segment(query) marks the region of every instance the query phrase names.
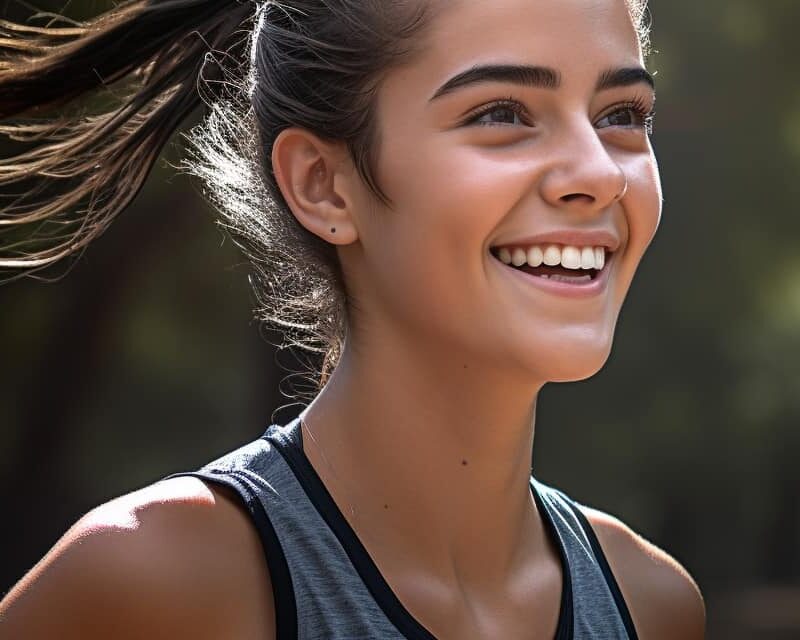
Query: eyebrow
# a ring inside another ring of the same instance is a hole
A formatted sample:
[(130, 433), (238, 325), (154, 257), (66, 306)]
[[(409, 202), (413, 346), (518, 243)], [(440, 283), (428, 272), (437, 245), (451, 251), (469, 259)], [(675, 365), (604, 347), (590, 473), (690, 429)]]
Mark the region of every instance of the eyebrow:
[(601, 75), (595, 88), (596, 92), (614, 88), (630, 86), (643, 82), (649, 85), (651, 89), (655, 89), (655, 77), (643, 68), (639, 67), (631, 67), (629, 68), (617, 68), (604, 71)]
[[(470, 85), (489, 82), (501, 82), (536, 88), (557, 89), (561, 84), (561, 74), (556, 70), (548, 67), (524, 65), (501, 65), (475, 66), (460, 73), (448, 80), (435, 92), (430, 101)], [(629, 86), (643, 82), (655, 89), (654, 77), (642, 67), (625, 67), (609, 69), (601, 73), (595, 88), (597, 92), (613, 88)]]
[(520, 65), (485, 65), (473, 67), (456, 75), (443, 84), (432, 97), (431, 101), (469, 85), (490, 82), (502, 82), (526, 86), (550, 89), (557, 89), (561, 81), (559, 72), (547, 67)]

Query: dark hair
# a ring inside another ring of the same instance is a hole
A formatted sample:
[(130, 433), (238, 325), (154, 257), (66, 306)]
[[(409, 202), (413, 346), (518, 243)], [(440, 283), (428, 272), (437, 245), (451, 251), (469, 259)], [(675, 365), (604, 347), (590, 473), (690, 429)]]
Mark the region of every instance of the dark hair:
[[(325, 139), (346, 142), (359, 173), (378, 199), (389, 202), (373, 177), (374, 158), (380, 143), (374, 111), (375, 94), (385, 72), (412, 59), (433, 4), (432, 0), (273, 0), (255, 3), (230, 0), (128, 0), (87, 23), (40, 27), (0, 21), (0, 120), (15, 119), (14, 124), (0, 125), (0, 133), (25, 146), (24, 151), (0, 160), (0, 188), (15, 184), (17, 193), (0, 199), (0, 273), (29, 274), (85, 249), (136, 196), (168, 138), (193, 110), (206, 103), (206, 119), (186, 135), (190, 149), (182, 168), (201, 179), (225, 226), (252, 262), (259, 317), (282, 329), (288, 342), (324, 354), (320, 387), (338, 360), (347, 331), (346, 293), (334, 247), (304, 229), (289, 211), (272, 172), (271, 148), (279, 132), (293, 125), (305, 128)], [(643, 0), (628, 0), (644, 47), (647, 42)], [(76, 98), (85, 98), (79, 107), (95, 111), (64, 113)]]

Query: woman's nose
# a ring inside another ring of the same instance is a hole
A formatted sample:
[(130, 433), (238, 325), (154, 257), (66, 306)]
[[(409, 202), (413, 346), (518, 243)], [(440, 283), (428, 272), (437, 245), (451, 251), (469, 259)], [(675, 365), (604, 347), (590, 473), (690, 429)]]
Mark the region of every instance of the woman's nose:
[(568, 208), (573, 210), (602, 211), (624, 196), (628, 187), (626, 174), (606, 148), (593, 126), (586, 124), (564, 135), (561, 141), (555, 144), (550, 165), (540, 183), (541, 196), (554, 208)]

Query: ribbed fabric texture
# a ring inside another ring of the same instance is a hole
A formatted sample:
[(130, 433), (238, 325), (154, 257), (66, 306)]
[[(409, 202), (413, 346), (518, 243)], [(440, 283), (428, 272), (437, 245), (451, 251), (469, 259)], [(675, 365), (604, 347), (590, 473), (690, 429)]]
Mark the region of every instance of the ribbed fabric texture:
[[(272, 425), (261, 438), (227, 454), (196, 471), (173, 474), (169, 477), (188, 475), (230, 487), (241, 497), (261, 538), (275, 593), (278, 640), (437, 640), (401, 604), (354, 533), (303, 453), (299, 418), (284, 426)], [(574, 502), (560, 492), (531, 478), (531, 490), (545, 521), (546, 528), (559, 549), (564, 570), (561, 607), (556, 640), (637, 640), (628, 610), (593, 532)]]

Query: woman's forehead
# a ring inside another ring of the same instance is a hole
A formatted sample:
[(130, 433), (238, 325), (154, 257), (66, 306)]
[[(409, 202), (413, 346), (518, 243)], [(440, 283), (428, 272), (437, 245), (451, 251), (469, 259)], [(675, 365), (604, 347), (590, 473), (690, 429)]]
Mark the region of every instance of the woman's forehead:
[(627, 0), (456, 0), (440, 6), (440, 10), (432, 14), (432, 19), (424, 37), (426, 41), (413, 67), (430, 75), (443, 77), (471, 67), (491, 63), (525, 64), (554, 68), (566, 75), (584, 70), (589, 76), (594, 74), (594, 68), (605, 68), (642, 65), (642, 52)]

